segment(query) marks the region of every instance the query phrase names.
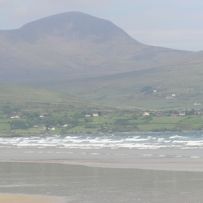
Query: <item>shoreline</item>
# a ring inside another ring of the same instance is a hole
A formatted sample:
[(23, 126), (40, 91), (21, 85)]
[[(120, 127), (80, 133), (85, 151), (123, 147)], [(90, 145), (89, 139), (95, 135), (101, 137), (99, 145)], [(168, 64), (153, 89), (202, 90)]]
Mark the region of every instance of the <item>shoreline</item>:
[[(80, 161), (82, 162), (76, 161), (0, 161), (0, 163), (19, 163), (30, 164), (28, 163), (37, 164), (53, 164), (62, 165), (79, 166), (95, 168), (115, 169), (130, 169), (139, 170), (158, 171), (164, 171), (168, 172), (172, 171), (177, 172), (203, 172), (203, 163), (194, 165), (194, 163), (193, 162), (191, 167), (190, 164), (192, 163), (184, 163), (172, 162), (174, 163), (168, 162), (161, 163), (157, 160), (153, 160), (149, 162), (151, 163), (142, 162), (136, 163), (130, 163), (126, 164), (122, 163), (110, 163), (92, 162), (88, 162)], [(199, 165), (200, 167), (197, 166)]]
[(172, 171), (182, 171), (199, 172), (203, 172), (203, 149), (189, 150), (177, 150), (167, 149), (151, 150), (119, 149), (114, 150), (110, 149), (73, 149), (47, 148), (36, 148), (32, 147), (22, 148), (17, 148), (14, 147), (10, 148), (0, 148), (0, 162), (4, 163), (8, 162), (25, 163), (48, 163), (52, 164), (75, 165), (91, 167), (110, 168), (133, 169), (157, 170)]

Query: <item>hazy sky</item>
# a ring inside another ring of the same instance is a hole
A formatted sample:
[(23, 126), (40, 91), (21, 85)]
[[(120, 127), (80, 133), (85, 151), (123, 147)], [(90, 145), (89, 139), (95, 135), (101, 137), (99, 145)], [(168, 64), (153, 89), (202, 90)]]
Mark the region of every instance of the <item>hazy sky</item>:
[(174, 48), (192, 50), (203, 50), (203, 0), (0, 0), (0, 29), (9, 29), (19, 27), (27, 22), (46, 16), (62, 12), (71, 11), (80, 11), (111, 20), (116, 24), (125, 30), (136, 39), (142, 42), (149, 44)]

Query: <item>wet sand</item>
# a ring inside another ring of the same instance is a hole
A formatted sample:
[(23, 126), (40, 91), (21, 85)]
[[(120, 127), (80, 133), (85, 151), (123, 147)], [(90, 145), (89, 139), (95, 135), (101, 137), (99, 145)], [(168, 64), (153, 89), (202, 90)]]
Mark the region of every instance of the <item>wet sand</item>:
[(127, 168), (156, 170), (177, 171), (196, 171), (203, 172), (203, 149), (194, 149), (190, 150), (172, 149), (145, 150), (117, 149), (114, 150), (110, 149), (67, 149), (50, 147), (46, 148), (33, 148), (35, 147), (23, 148), (12, 147), (8, 148), (0, 148), (0, 162), (21, 162), (50, 163), (67, 164), (87, 166), (93, 167), (116, 168)]
[(0, 194), (0, 202), (5, 203), (65, 203), (65, 200), (61, 198), (57, 197), (47, 197), (43, 196), (29, 195), (24, 195), (16, 194), (18, 195), (10, 194)]
[[(64, 149), (50, 147), (42, 148), (29, 147), (29, 148), (6, 147), (0, 149), (0, 189), (1, 193), (14, 194), (23, 194), (49, 196), (66, 197), (66, 203), (130, 203), (134, 202), (139, 203), (186, 203), (184, 202), (198, 203), (203, 202), (203, 151), (198, 149), (190, 150), (181, 150), (163, 149), (157, 150), (103, 149)], [(10, 196), (17, 203), (19, 196)], [(8, 201), (0, 201), (6, 203), (13, 203)], [(35, 202), (41, 202), (33, 199), (31, 200)], [(7, 196), (0, 196), (5, 199)], [(19, 203), (25, 203), (21, 200)], [(44, 199), (43, 203), (47, 201)], [(31, 197), (36, 198), (36, 196)]]
[[(41, 163), (0, 163), (0, 192), (13, 194), (12, 193), (36, 195), (48, 195), (62, 197), (66, 197), (66, 203), (130, 203), (134, 202), (139, 203), (187, 203), (198, 203), (203, 202), (203, 172), (190, 172), (164, 171), (148, 170), (130, 169), (102, 168), (70, 165)], [(13, 202), (17, 202), (18, 198)]]

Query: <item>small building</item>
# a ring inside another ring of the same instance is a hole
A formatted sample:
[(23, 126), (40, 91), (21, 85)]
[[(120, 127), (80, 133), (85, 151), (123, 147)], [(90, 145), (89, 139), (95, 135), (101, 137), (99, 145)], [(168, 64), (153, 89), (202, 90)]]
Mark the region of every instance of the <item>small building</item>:
[(93, 112), (92, 117), (99, 117), (100, 116), (99, 113), (94, 113)]
[(179, 116), (186, 116), (186, 112), (181, 112), (180, 111)]
[(101, 116), (101, 113), (99, 112), (95, 112), (93, 113), (85, 114), (85, 118), (97, 117)]
[(150, 114), (149, 112), (145, 112), (144, 111), (143, 116), (147, 117), (151, 115)]
[(201, 106), (201, 103), (196, 102), (192, 104), (195, 106)]
[(85, 117), (88, 118), (92, 117), (92, 115), (90, 114), (86, 114)]
[(14, 116), (9, 117), (12, 119), (20, 119), (20, 116), (16, 115)]

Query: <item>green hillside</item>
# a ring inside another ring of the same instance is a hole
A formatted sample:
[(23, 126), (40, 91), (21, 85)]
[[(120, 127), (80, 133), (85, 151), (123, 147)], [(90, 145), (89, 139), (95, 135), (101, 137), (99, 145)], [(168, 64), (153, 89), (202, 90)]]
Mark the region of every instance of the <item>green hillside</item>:
[(153, 70), (137, 71), (105, 77), (87, 79), (67, 84), (68, 91), (74, 94), (80, 95), (81, 98), (89, 99), (98, 102), (125, 108), (128, 107), (132, 108), (135, 107), (143, 109), (154, 109), (158, 110), (175, 109), (184, 109), (201, 108), (200, 104), (203, 100), (202, 80), (203, 76), (203, 63), (196, 63), (192, 62), (187, 64), (183, 67), (178, 65), (166, 67), (164, 69), (160, 68), (154, 69)]

